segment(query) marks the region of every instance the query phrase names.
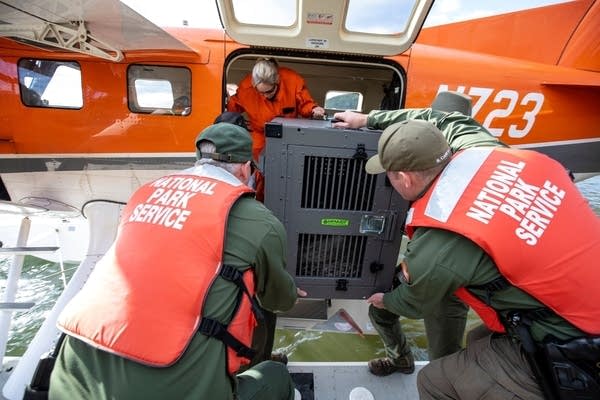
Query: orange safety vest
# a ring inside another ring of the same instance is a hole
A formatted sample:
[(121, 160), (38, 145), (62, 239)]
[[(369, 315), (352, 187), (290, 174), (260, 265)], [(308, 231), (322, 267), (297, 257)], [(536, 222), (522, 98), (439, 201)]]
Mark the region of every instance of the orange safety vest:
[(312, 109), (318, 105), (313, 99), (306, 87), (304, 79), (297, 72), (285, 67), (278, 67), (280, 81), (277, 93), (273, 99), (267, 99), (253, 87), (250, 73), (240, 83), (236, 94), (229, 99), (227, 106), (228, 111), (246, 113), (249, 119), (249, 127), (253, 142), (253, 157), (257, 161), (265, 146), (264, 125), (276, 117), (296, 118), (300, 115), (305, 118), (312, 117)]
[[(67, 305), (59, 317), (58, 325), (61, 330), (103, 350), (149, 366), (164, 367), (171, 365), (179, 359), (196, 333), (213, 333), (218, 339), (231, 336), (238, 341), (238, 349), (251, 346), (256, 320), (252, 310), (252, 301), (254, 294), (254, 270), (250, 267), (242, 274), (248, 295), (238, 296), (241, 300), (233, 319), (227, 325), (215, 326), (214, 321), (203, 317), (206, 297), (215, 279), (224, 270), (231, 275), (241, 271), (222, 264), (226, 223), (230, 209), (239, 197), (253, 192), (250, 188), (215, 166), (202, 166), (160, 178), (139, 188), (130, 199), (122, 214), (117, 238), (104, 257), (100, 260), (83, 288)], [(242, 365), (249, 363), (250, 353), (240, 357), (228, 344), (228, 373), (234, 373)]]
[[(407, 219), (407, 231), (410, 238), (416, 227), (430, 227), (452, 231), (467, 237), (481, 247), (494, 261), (503, 277), (511, 284), (525, 291), (557, 314), (588, 334), (600, 334), (600, 295), (597, 264), (600, 257), (600, 220), (559, 163), (540, 153), (524, 150), (496, 148), (471, 148), (458, 153), (423, 197), (413, 203)], [(464, 288), (460, 288), (456, 294), (474, 309), (490, 329), (500, 332), (505, 331), (496, 312)]]

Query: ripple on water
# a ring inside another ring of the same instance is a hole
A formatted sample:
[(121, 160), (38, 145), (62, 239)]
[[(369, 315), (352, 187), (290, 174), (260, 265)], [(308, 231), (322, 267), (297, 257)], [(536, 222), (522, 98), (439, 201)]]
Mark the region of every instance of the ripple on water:
[[(17, 356), (22, 355), (26, 347), (41, 325), (46, 315), (51, 309), (64, 288), (63, 275), (59, 264), (30, 256), (26, 256), (23, 265), (22, 274), (15, 301), (20, 302), (33, 302), (34, 306), (26, 311), (14, 312), (9, 333), (9, 340), (7, 344), (6, 355), (11, 356)], [(0, 259), (0, 292), (5, 291), (9, 265), (12, 261), (11, 257)], [(76, 264), (65, 264), (65, 281), (69, 280), (76, 267)]]

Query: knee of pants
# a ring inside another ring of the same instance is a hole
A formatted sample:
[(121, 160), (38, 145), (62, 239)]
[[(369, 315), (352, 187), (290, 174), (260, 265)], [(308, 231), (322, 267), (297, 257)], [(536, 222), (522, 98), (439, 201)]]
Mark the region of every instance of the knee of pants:
[(444, 394), (452, 393), (452, 385), (444, 372), (443, 365), (439, 359), (430, 362), (418, 372), (417, 379), (417, 388), (420, 400), (427, 400), (441, 398), (449, 398), (441, 396)]
[(258, 364), (249, 371), (255, 371), (259, 376), (264, 377), (268, 376), (271, 380), (275, 380), (279, 382), (283, 382), (291, 379), (289, 372), (285, 364), (268, 360), (270, 361), (264, 361)]
[(252, 368), (238, 375), (238, 391), (237, 395), (240, 400), (251, 399), (286, 399), (293, 395), (294, 388), (294, 384), (290, 375), (285, 365), (281, 363), (272, 361), (264, 361)]
[(426, 392), (427, 392), (431, 389), (432, 385), (431, 379), (430, 378), (427, 374), (427, 366), (426, 366), (420, 370), (419, 371), (417, 375), (417, 387), (419, 394)]
[(378, 308), (371, 305), (369, 307), (368, 314), (370, 319), (374, 324), (383, 323), (387, 323), (389, 324), (394, 323), (398, 320), (399, 316), (385, 309)]

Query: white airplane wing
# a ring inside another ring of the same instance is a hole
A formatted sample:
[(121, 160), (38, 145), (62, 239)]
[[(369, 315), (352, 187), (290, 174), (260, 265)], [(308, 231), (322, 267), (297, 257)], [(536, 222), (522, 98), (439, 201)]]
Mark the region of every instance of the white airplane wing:
[(120, 61), (127, 50), (169, 50), (194, 51), (118, 0), (0, 0), (0, 35), (43, 48), (73, 51), (95, 56), (114, 61)]

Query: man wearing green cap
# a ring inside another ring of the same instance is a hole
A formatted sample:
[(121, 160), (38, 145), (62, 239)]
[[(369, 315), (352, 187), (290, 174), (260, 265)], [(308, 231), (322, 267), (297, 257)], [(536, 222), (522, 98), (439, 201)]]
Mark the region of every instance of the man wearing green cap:
[[(420, 156), (430, 160), (430, 150), (436, 152), (441, 161), (448, 162), (451, 154), (470, 147), (505, 147), (474, 119), (459, 112), (440, 111), (439, 107), (433, 108), (393, 110), (389, 111), (377, 110), (364, 114), (349, 111), (335, 114), (334, 118), (338, 120), (333, 127), (358, 129), (366, 126), (371, 129), (384, 129), (396, 124), (405, 124), (409, 120), (423, 128), (428, 135), (423, 134), (417, 143), (423, 147), (423, 156), (412, 152), (406, 160), (385, 160), (392, 163), (408, 163), (402, 166), (412, 170), (422, 166)], [(370, 306), (370, 317), (382, 339), (386, 350), (386, 357), (373, 360), (369, 363), (369, 370), (376, 375), (387, 375), (394, 372), (410, 373), (414, 372), (414, 361), (410, 347), (402, 330), (398, 316), (402, 315), (417, 319), (423, 318), (427, 337), (429, 358), (433, 360), (458, 351), (462, 346), (468, 309), (462, 301), (451, 295), (446, 298), (444, 302), (432, 302), (425, 308), (423, 313), (402, 313), (390, 308), (384, 309)], [(406, 262), (428, 262), (427, 256), (439, 250), (439, 244), (427, 239), (419, 240), (413, 238), (406, 253)], [(446, 140), (437, 143), (438, 133), (432, 133), (441, 131)], [(395, 296), (397, 292), (393, 290), (388, 296)], [(418, 246), (419, 252), (410, 251)], [(435, 167), (426, 162), (425, 167)], [(392, 142), (398, 138), (391, 137)]]
[(600, 221), (561, 164), (540, 153), (494, 145), (495, 139), (474, 136), (469, 147), (469, 134), (486, 131), (469, 116), (426, 109), (382, 112), (376, 111), (368, 114), (337, 113), (338, 127), (385, 126), (378, 143), (378, 153), (369, 159), (365, 168), (371, 174), (386, 173), (392, 185), (411, 205), (406, 222), (406, 232), (410, 239), (402, 266), (404, 282), (389, 293), (375, 293), (368, 300), (371, 315), (385, 343), (388, 357), (369, 366), (387, 374), (401, 369), (393, 350), (401, 348), (402, 334), (397, 321), (398, 315), (414, 318), (431, 316), (454, 295), (475, 309), (485, 324), (468, 335), (466, 348), (432, 361), (419, 372), (417, 383), (420, 399), (600, 399), (599, 361), (600, 357), (600, 309), (597, 286), (597, 261), (600, 256)]
[(53, 399), (294, 399), (294, 385), (284, 363), (265, 360), (241, 373), (253, 357), (256, 349), (251, 348), (253, 331), (262, 318), (261, 309), (277, 312), (289, 310), (303, 292), (297, 289), (292, 278), (286, 271), (286, 241), (284, 227), (264, 205), (254, 199), (253, 192), (247, 185), (252, 172), (252, 143), (248, 131), (230, 123), (219, 123), (205, 128), (196, 139), (197, 160), (195, 167), (157, 179), (142, 186), (133, 194), (122, 213), (118, 236), (114, 244), (99, 262), (85, 286), (64, 309), (59, 318), (58, 326), (67, 335), (52, 372), (49, 397)]

